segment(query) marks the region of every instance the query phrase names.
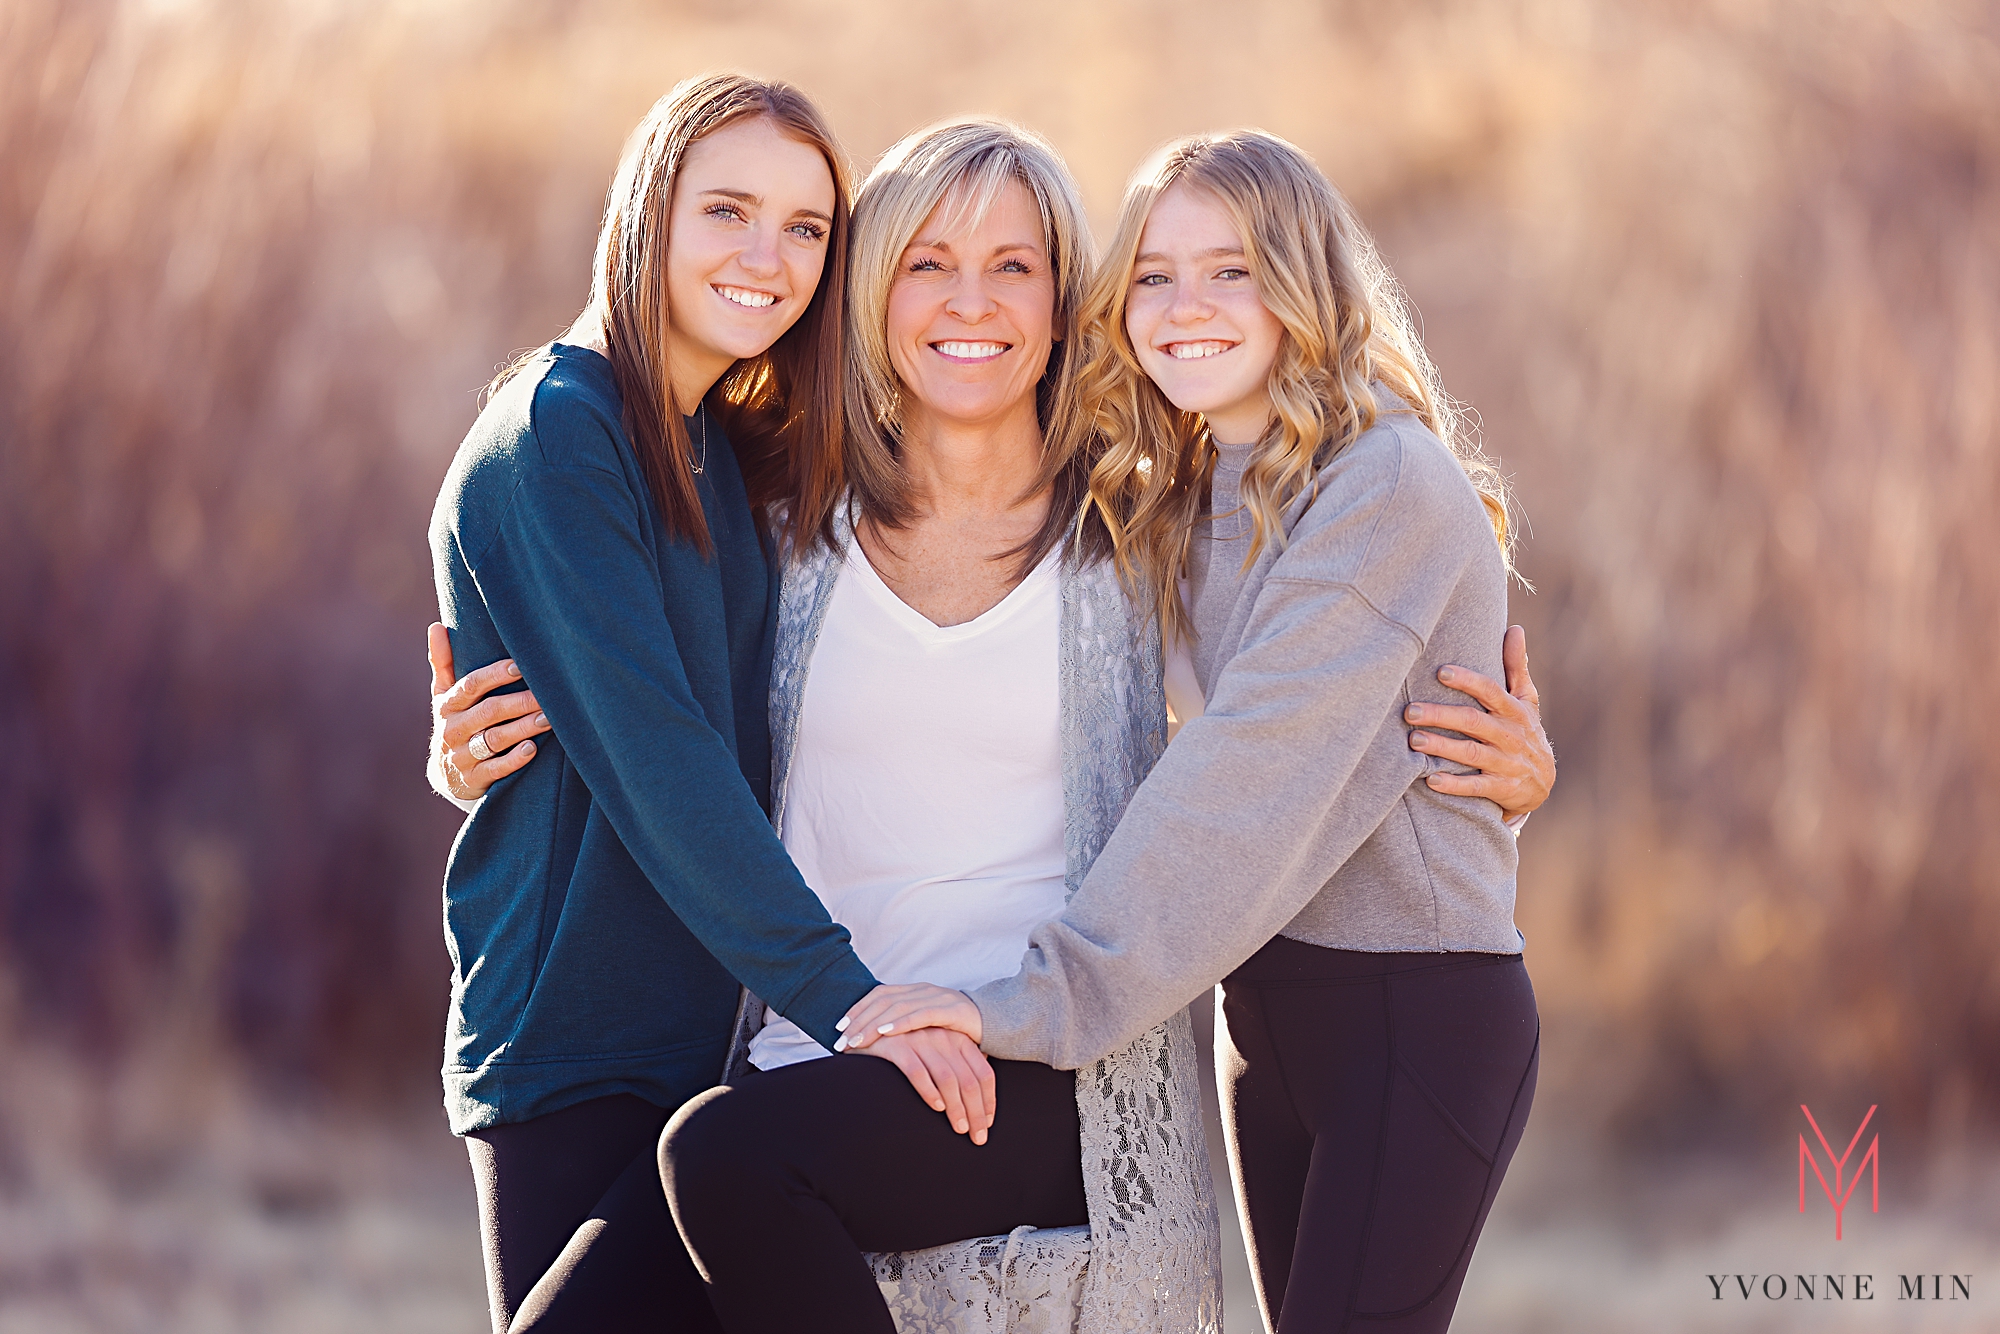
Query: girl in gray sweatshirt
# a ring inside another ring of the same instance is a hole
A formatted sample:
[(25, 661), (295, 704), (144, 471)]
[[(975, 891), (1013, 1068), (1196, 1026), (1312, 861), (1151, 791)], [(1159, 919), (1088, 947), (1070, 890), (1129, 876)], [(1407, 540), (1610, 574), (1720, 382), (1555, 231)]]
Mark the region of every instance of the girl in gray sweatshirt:
[(1497, 804), (1451, 791), (1450, 764), (1409, 747), (1405, 711), (1467, 702), (1449, 686), (1452, 664), (1497, 676), (1506, 615), (1506, 502), (1496, 471), (1456, 432), (1453, 414), (1392, 279), (1351, 208), (1300, 149), (1256, 131), (1172, 143), (1136, 175), (1092, 305), (1105, 450), (1091, 492), (1118, 537), (1119, 566), (1190, 653), (1200, 696), (1060, 918), (1034, 929), (1021, 972), (963, 996), (920, 987), (879, 989), (844, 1021), (849, 1045), (926, 1023), (962, 1028), (994, 1056), (1080, 1068), (1120, 1048), (1220, 980), (1219, 1063), (1231, 1160), (1264, 1315), (1273, 1330), (1444, 1331), (1477, 1237), (1525, 1123), (1538, 1065), (1539, 1023), (1513, 917), (1516, 846)]

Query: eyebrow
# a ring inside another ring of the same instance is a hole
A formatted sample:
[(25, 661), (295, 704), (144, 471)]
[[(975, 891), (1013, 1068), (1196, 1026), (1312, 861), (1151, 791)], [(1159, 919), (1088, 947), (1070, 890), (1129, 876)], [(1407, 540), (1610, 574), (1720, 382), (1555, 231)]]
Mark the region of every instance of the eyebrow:
[[(703, 196), (720, 196), (749, 204), (754, 207), (761, 207), (764, 202), (762, 197), (751, 192), (733, 189), (713, 188), (700, 191)], [(794, 216), (804, 216), (831, 223), (830, 215), (819, 210), (807, 208), (802, 208), (795, 211)]]
[[(1015, 241), (995, 247), (989, 254), (998, 255), (1018, 251), (1027, 251), (1039, 254), (1044, 249), (1040, 244), (1029, 241)], [(913, 239), (906, 249), (935, 249), (952, 252), (953, 248), (948, 241), (940, 238), (931, 239)]]
[[(1239, 246), (1229, 246), (1211, 248), (1198, 253), (1194, 258), (1201, 259), (1227, 257), (1243, 257), (1246, 252)], [(1146, 252), (1135, 256), (1135, 262), (1159, 262), (1169, 260), (1170, 256), (1160, 252)]]

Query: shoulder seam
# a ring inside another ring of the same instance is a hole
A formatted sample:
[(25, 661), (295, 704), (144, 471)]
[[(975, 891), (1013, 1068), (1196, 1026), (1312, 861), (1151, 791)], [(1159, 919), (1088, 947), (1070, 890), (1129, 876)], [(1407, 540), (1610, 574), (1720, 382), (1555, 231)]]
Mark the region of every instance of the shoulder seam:
[(505, 503), (501, 506), (485, 542), (476, 555), (465, 551), (461, 544), (461, 554), (468, 570), (477, 581), (479, 569), (485, 557), (497, 542), (515, 503), (524, 478), (517, 474)]
[(534, 440), (534, 462), (517, 474), (507, 499), (501, 508), (487, 540), (476, 556), (464, 552), (467, 568), (476, 575), (479, 567), (498, 539), (525, 480), (528, 467), (556, 472), (589, 472), (617, 479), (622, 484), (629, 484), (625, 474), (613, 469), (590, 463), (551, 463), (541, 443), (538, 421), (539, 399), (548, 371), (555, 364), (552, 358), (538, 373), (536, 381), (528, 390), (527, 419), (528, 434)]
[(1268, 577), (1262, 585), (1286, 584), (1325, 589), (1342, 589), (1349, 592), (1380, 620), (1409, 636), (1421, 648), (1426, 647), (1426, 641), (1410, 626), (1385, 612), (1359, 587), (1348, 581), (1315, 579), (1293, 575)]
[[(506, 502), (501, 506), (492, 531), (476, 556), (464, 552), (462, 543), (459, 548), (465, 556), (467, 567), (476, 575), (480, 564), (499, 538), (511, 510), (526, 479), (526, 475), (517, 475)], [(565, 464), (561, 465), (538, 462), (533, 467), (551, 473), (591, 473), (612, 479), (626, 486), (629, 481), (623, 473), (592, 464)]]
[[(540, 395), (548, 380), (548, 372), (556, 367), (556, 362), (552, 357), (539, 374), (529, 393), (527, 412), (529, 433), (535, 439), (539, 464), (554, 469), (576, 469), (597, 471), (624, 479), (624, 474), (618, 470), (591, 463), (557, 463), (550, 461), (542, 446), (539, 423)], [(617, 442), (614, 436), (613, 443), (615, 452)]]

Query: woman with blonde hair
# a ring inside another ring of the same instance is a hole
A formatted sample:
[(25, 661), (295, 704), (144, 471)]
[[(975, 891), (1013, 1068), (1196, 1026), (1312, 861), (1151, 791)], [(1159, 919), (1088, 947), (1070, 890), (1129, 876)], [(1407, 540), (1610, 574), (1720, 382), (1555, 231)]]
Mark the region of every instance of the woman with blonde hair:
[[(885, 978), (972, 987), (1015, 969), (1034, 925), (1060, 913), (1166, 741), (1160, 626), (1153, 602), (1131, 598), (1111, 557), (1113, 527), (1088, 502), (1097, 449), (1083, 388), (1091, 252), (1081, 206), (1062, 161), (1038, 136), (1002, 122), (941, 124), (903, 140), (877, 166), (855, 201), (844, 502), (834, 508), (830, 538), (801, 533), (785, 560), (770, 692), (773, 815), (786, 848), (869, 968)], [(834, 1044), (747, 995), (727, 1084), (688, 1103), (662, 1137), (661, 1170), (681, 1232), (729, 1330), (955, 1331), (1020, 1323), (1085, 1331), (1210, 1331), (1219, 1322), (1216, 1227), (1202, 1146), (1191, 1034), (1185, 1015), (1166, 1015), (1080, 1065), (998, 1060), (988, 1089), (949, 1078), (917, 1099), (885, 1065), (829, 1053)], [(1534, 773), (1547, 757), (1541, 737), (1516, 731), (1480, 758), (1496, 772)], [(868, 1042), (913, 1044), (962, 1035), (923, 1029)], [(1501, 795), (1532, 807), (1544, 791), (1530, 780)]]
[[(1352, 209), (1301, 150), (1252, 131), (1179, 140), (1135, 177), (1088, 313), (1095, 344), (1089, 378), (1104, 444), (1091, 478), (1092, 511), (1112, 532), (1119, 566), (1169, 633), (1192, 647), (1180, 734), (1139, 789), (1062, 916), (1034, 928), (1020, 972), (960, 994), (925, 985), (884, 986), (842, 1021), (852, 1049), (926, 1023), (959, 1028), (997, 1059), (1082, 1067), (1222, 981), (1219, 1051), (1231, 1161), (1264, 1314), (1275, 1331), (1447, 1329), (1473, 1246), (1526, 1121), (1538, 1064), (1539, 1022), (1513, 919), (1515, 844), (1501, 811), (1453, 761), (1483, 759), (1492, 724), (1462, 702), (1469, 664), (1497, 673), (1506, 612), (1507, 506), (1498, 474), (1463, 435), (1390, 274)], [(1405, 720), (1462, 733), (1406, 741)]]
[[(775, 821), (803, 873), (879, 976), (974, 985), (1011, 971), (1034, 923), (1056, 914), (1165, 738), (1156, 625), (1122, 596), (1101, 522), (1076, 525), (1089, 487), (1088, 416), (1080, 410), (1078, 316), (1093, 271), (1089, 236), (1077, 192), (1057, 154), (1035, 134), (999, 121), (940, 124), (903, 140), (880, 161), (856, 197), (850, 307), (847, 469), (852, 488), (831, 542), (800, 552), (787, 569), (772, 687)], [(1217, 1322), (1219, 1238), (1204, 1154), (1191, 1032), (1184, 1016), (1136, 1034), (1085, 1077), (1032, 1062), (994, 1061), (994, 1123), (966, 1137), (909, 1095), (892, 1069), (844, 1055), (760, 1006), (746, 1054), (751, 1069), (685, 1106), (662, 1137), (660, 1166), (674, 1215), (729, 1331), (955, 1330), (978, 1309), (1053, 1302), (1053, 1327), (1209, 1332)], [(1119, 1177), (1144, 1182), (1144, 1197), (1118, 1201)]]

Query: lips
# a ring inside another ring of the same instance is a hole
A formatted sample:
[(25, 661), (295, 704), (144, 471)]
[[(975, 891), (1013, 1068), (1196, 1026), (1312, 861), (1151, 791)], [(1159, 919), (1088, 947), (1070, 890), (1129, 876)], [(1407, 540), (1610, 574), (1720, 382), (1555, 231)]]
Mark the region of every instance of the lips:
[(979, 361), (990, 360), (1003, 354), (1009, 350), (1010, 345), (1002, 342), (981, 341), (944, 340), (928, 344), (932, 349), (948, 359), (959, 361)]
[(712, 289), (724, 299), (740, 306), (752, 309), (761, 309), (773, 305), (778, 299), (775, 294), (746, 288), (716, 284), (712, 284)]
[(1163, 345), (1160, 349), (1175, 360), (1189, 360), (1202, 359), (1222, 354), (1237, 346), (1236, 342), (1223, 340), (1201, 340), (1197, 341), (1176, 342)]

